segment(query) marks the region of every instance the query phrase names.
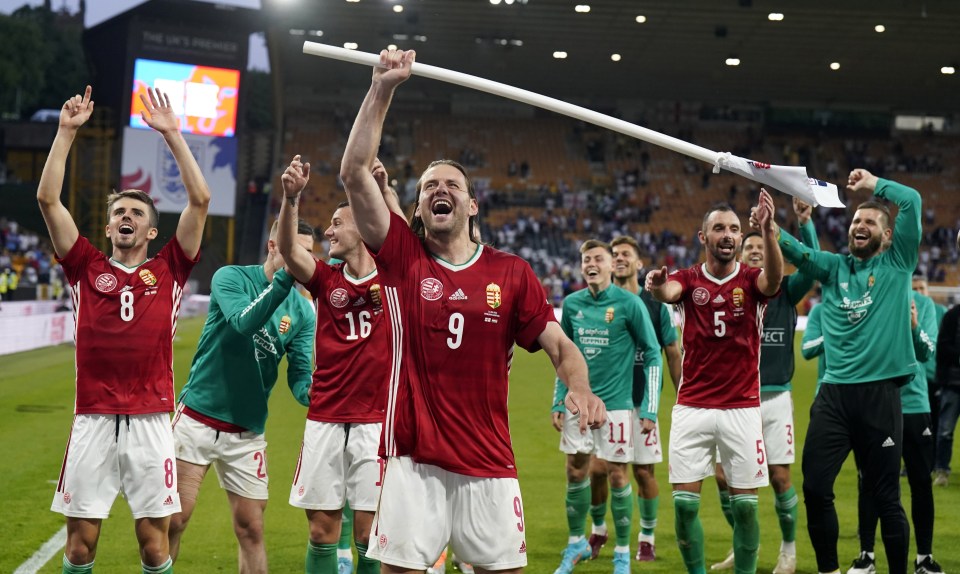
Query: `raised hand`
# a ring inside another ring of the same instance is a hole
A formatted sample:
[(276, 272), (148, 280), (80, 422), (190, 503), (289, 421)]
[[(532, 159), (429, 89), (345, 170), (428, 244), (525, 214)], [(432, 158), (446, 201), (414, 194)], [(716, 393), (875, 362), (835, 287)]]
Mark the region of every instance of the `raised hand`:
[(386, 170), (381, 161), (377, 158), (374, 162), (372, 169), (372, 174), (377, 183), (381, 193), (387, 192), (388, 180), (388, 175)]
[(405, 81), (411, 76), (412, 66), (415, 60), (416, 54), (414, 50), (382, 50), (380, 54), (380, 66), (375, 66), (373, 72), (373, 80), (381, 84), (388, 89), (392, 89)]
[(298, 195), (303, 191), (309, 180), (310, 170), (310, 166), (309, 162), (305, 163), (301, 162), (301, 155), (297, 154), (293, 159), (281, 177), (285, 197), (293, 197)]
[(757, 221), (762, 232), (771, 232), (775, 231), (776, 227), (774, 220), (775, 209), (771, 195), (763, 188), (761, 188), (756, 214)]
[(854, 191), (867, 191), (873, 193), (878, 182), (878, 178), (868, 171), (861, 168), (852, 170), (848, 177), (847, 189)]
[(92, 114), (94, 107), (94, 103), (91, 99), (92, 87), (87, 85), (82, 96), (78, 94), (68, 99), (64, 104), (61, 110), (59, 120), (59, 127), (62, 128), (76, 130), (86, 122)]
[(646, 291), (653, 291), (656, 289), (665, 285), (668, 278), (668, 271), (666, 266), (664, 266), (660, 269), (652, 270), (646, 275), (644, 287)]
[(140, 99), (146, 110), (141, 112), (141, 117), (146, 124), (162, 134), (179, 131), (179, 119), (172, 107), (170, 101), (169, 96), (155, 88), (147, 88), (147, 96), (140, 94)]
[(793, 209), (798, 219), (799, 225), (804, 225), (810, 220), (812, 213), (812, 206), (806, 203), (797, 197), (793, 197)]

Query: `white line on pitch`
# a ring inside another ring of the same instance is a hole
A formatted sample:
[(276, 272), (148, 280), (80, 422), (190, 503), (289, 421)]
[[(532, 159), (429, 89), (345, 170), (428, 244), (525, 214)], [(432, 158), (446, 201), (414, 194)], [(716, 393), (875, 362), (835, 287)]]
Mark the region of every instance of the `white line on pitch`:
[(65, 524), (56, 534), (43, 544), (37, 552), (15, 570), (13, 574), (35, 574), (57, 553), (64, 547), (67, 537), (67, 529)]

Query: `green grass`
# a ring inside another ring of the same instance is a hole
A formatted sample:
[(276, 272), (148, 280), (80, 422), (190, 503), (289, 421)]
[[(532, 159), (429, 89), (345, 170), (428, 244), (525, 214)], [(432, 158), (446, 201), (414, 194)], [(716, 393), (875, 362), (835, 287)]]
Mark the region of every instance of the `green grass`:
[[(74, 396), (74, 348), (65, 346), (0, 357), (0, 443), (7, 446), (2, 494), (7, 519), (0, 523), (0, 572), (11, 572), (63, 526), (62, 516), (49, 511), (71, 420)], [(511, 394), (511, 425), (525, 503), (529, 574), (551, 574), (566, 540), (564, 458), (557, 448), (559, 436), (551, 427), (548, 408), (554, 375), (544, 353), (532, 355), (519, 351), (514, 361)], [(287, 499), (306, 414), (280, 383), (272, 400), (268, 429), (271, 502), (266, 513), (266, 539), (272, 572), (301, 572), (308, 528), (302, 511), (288, 506)], [(236, 572), (236, 545), (226, 499), (211, 471), (204, 483), (197, 509), (185, 535), (177, 573)], [(136, 572), (139, 561), (129, 508), (121, 497), (114, 505), (112, 517), (104, 522), (96, 563), (98, 572)], [(960, 509), (960, 483), (935, 490), (937, 516), (934, 553), (947, 572), (960, 572), (960, 522), (955, 519)], [(661, 499), (657, 539), (658, 561), (652, 564), (633, 564), (634, 572), (673, 573), (684, 571), (675, 543), (673, 517), (665, 465), (658, 465)], [(856, 537), (856, 487), (852, 456), (838, 479), (836, 487), (841, 533), (838, 552), (845, 567), (858, 551)], [(701, 515), (706, 535), (707, 562), (721, 561), (730, 546), (731, 532), (721, 514), (714, 485), (709, 479), (704, 485)], [(765, 489), (760, 496), (762, 534), (758, 572), (772, 571), (780, 541), (771, 490)], [(798, 437), (802, 448), (815, 376), (814, 365), (798, 358), (794, 396)], [(203, 319), (182, 320), (175, 349), (177, 384), (184, 383)], [(799, 572), (816, 573), (814, 559), (805, 528), (804, 510), (801, 504), (798, 534)], [(575, 570), (582, 574), (610, 572), (613, 545), (607, 545), (598, 561), (582, 564)], [(669, 412), (674, 399), (672, 384), (666, 382), (661, 407), (661, 436), (669, 437)], [(47, 573), (59, 572), (59, 554), (40, 571)], [(903, 480), (904, 502), (909, 514), (909, 488)], [(885, 571), (882, 549), (878, 546), (879, 571)], [(798, 464), (793, 473), (798, 491), (801, 483)]]

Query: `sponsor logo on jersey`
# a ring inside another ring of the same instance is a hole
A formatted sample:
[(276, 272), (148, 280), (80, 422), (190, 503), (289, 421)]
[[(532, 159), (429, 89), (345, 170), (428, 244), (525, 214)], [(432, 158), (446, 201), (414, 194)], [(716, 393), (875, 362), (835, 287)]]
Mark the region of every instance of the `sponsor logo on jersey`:
[(462, 290), (463, 289), (458, 288), (456, 292), (452, 294), (449, 298), (449, 300), (454, 301), (463, 301), (469, 299)]
[(365, 304), (366, 300), (361, 296), (354, 302), (353, 307), (359, 307)]
[(494, 283), (492, 283), (486, 286), (486, 302), (491, 308), (496, 309), (500, 307), (502, 303), (502, 294), (500, 286)]
[(148, 269), (141, 269), (138, 274), (142, 281), (147, 285), (152, 287), (157, 284), (157, 279), (155, 275)]
[(443, 293), (443, 284), (438, 280), (434, 278), (426, 278), (420, 282), (420, 293), (423, 298), (428, 301), (436, 301), (442, 297)]
[(103, 273), (98, 276), (95, 281), (95, 285), (98, 290), (104, 293), (112, 292), (118, 286), (118, 281), (114, 275), (107, 273)]
[(614, 307), (608, 307), (605, 312), (605, 321), (608, 323), (612, 323), (614, 319), (615, 310)]
[(744, 291), (741, 287), (737, 287), (732, 290), (732, 299), (733, 303), (736, 308), (742, 308), (744, 304)]
[(163, 504), (165, 506), (172, 506), (174, 503), (172, 496), (173, 495), (168, 495), (164, 501)]
[(725, 301), (721, 294), (718, 294), (712, 301), (713, 304), (723, 304)]
[(278, 330), (281, 335), (285, 334), (289, 329), (291, 325), (291, 319), (288, 315), (284, 315), (281, 319)]
[(329, 298), (330, 304), (339, 309), (345, 307), (349, 302), (349, 295), (345, 288), (337, 288), (331, 292)]
[(371, 300), (375, 306), (382, 306), (381, 297), (381, 286), (375, 283), (370, 286), (369, 291), (369, 295)]
[(700, 305), (705, 305), (709, 301), (710, 295), (707, 289), (703, 287), (697, 287), (692, 294), (692, 299), (695, 304)]
[(526, 546), (525, 541), (522, 541), (519, 549), (519, 553), (521, 554), (525, 554), (526, 552)]

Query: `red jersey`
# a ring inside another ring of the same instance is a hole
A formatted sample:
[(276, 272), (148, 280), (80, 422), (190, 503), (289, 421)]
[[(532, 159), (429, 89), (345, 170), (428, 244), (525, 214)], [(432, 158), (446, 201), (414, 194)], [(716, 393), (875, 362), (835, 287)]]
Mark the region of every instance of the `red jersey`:
[(313, 376), (308, 419), (321, 422), (346, 423), (365, 423), (382, 422), (384, 417), (387, 385), (390, 366), (390, 347), (385, 325), (381, 289), (376, 270), (360, 280), (346, 274), (344, 262), (331, 266), (318, 260), (313, 276), (305, 286), (314, 298), (317, 315), (315, 346), (316, 366)]
[(673, 272), (669, 278), (680, 283), (683, 289), (678, 305), (680, 313), (684, 356), (677, 403), (691, 407), (728, 409), (760, 406), (759, 359), (763, 316), (769, 299), (757, 288), (757, 279), (761, 271), (737, 263), (734, 273), (720, 280), (708, 274), (705, 264)]
[(174, 411), (173, 343), (183, 289), (190, 272), (198, 259), (188, 259), (174, 236), (154, 257), (130, 269), (112, 260), (95, 248), (86, 238), (81, 236), (60, 263), (70, 284), (74, 305), (76, 349), (76, 414), (147, 414)]
[(537, 339), (550, 321), (556, 321), (541, 284), (528, 264), (518, 257), (482, 245), (468, 262), (456, 266), (431, 255), (402, 218), (392, 213), (389, 232), (376, 258), (385, 294), (393, 356), (386, 420), (381, 441), (381, 456), (411, 456), (416, 462), (434, 465), (455, 473), (479, 477), (517, 477), (508, 422), (508, 377), (515, 342), (532, 353), (540, 348)]

